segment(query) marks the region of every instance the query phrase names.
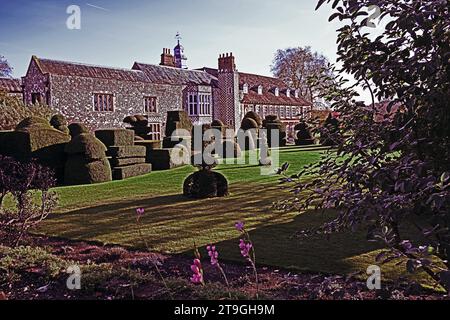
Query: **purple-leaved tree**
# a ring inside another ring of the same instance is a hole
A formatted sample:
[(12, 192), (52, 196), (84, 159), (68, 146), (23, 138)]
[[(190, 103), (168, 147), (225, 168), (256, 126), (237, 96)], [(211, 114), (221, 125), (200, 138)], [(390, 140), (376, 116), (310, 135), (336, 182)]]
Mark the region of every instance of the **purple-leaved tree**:
[(12, 75), (12, 68), (7, 60), (4, 56), (0, 55), (0, 77), (11, 77)]

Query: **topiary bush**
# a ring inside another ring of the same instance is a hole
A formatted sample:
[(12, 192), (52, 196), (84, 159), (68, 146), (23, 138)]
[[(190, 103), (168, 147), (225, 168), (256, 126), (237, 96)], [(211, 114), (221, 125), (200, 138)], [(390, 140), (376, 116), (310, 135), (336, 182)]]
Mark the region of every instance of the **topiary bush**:
[(302, 121), (294, 127), (294, 131), (298, 131), (296, 136), (297, 138), (295, 141), (296, 145), (300, 146), (303, 145), (309, 145), (314, 144), (314, 140), (311, 132), (309, 127), (306, 122)]
[(108, 147), (111, 146), (130, 146), (134, 145), (134, 141), (135, 135), (133, 131), (125, 129), (113, 128), (115, 129), (104, 129), (95, 131), (95, 135), (97, 139), (98, 139)]
[(184, 182), (183, 188), (183, 192), (184, 196), (195, 199), (202, 199), (219, 197), (223, 197), (229, 195), (228, 188), (228, 182), (226, 178), (221, 174), (213, 171), (209, 169), (202, 169), (190, 175)]
[(50, 119), (50, 125), (57, 130), (58, 130), (64, 133), (69, 134), (70, 132), (68, 128), (68, 123), (65, 117), (59, 114), (55, 115)]
[(257, 124), (257, 126), (258, 128), (262, 126), (262, 122), (263, 122), (261, 118), (257, 113), (253, 111), (250, 111), (245, 114), (244, 119), (246, 118), (253, 119)]
[(106, 156), (107, 147), (102, 142), (93, 135), (89, 133), (84, 133), (76, 136), (65, 146), (65, 151), (68, 155), (65, 167), (64, 183), (67, 185), (72, 185), (91, 184), (112, 181), (112, 173), (109, 161)]
[(331, 112), (325, 122), (323, 126), (320, 130), (320, 140), (322, 145), (327, 146), (334, 146), (340, 144), (342, 140), (342, 138), (339, 127), (340, 125), (338, 120), (332, 116)]
[(6, 93), (0, 90), (0, 130), (11, 130), (15, 128), (19, 122), (26, 118), (33, 116), (42, 117), (40, 118), (49, 119), (53, 112), (50, 108), (44, 105), (36, 106), (26, 106), (19, 98), (10, 96)]
[(287, 140), (286, 125), (279, 120), (277, 116), (272, 115), (268, 115), (263, 122), (263, 126), (267, 131), (267, 142), (269, 147), (271, 148), (275, 146), (276, 146), (275, 141), (272, 141), (272, 130), (278, 130), (279, 135), (279, 139), (277, 142), (278, 146), (281, 147), (286, 146)]
[(246, 131), (252, 129), (258, 129), (259, 127), (258, 123), (253, 119), (251, 118), (244, 118), (241, 123), (241, 129), (242, 129)]
[(66, 158), (64, 151), (65, 144), (70, 141), (70, 136), (53, 128), (46, 119), (39, 117), (30, 117), (23, 120), (17, 125), (15, 130), (1, 135), (1, 153), (14, 158), (18, 160), (26, 162), (35, 159), (42, 165), (53, 169), (56, 173), (59, 182), (62, 182), (64, 165)]
[(70, 136), (73, 138), (81, 134), (90, 133), (90, 131), (84, 124), (80, 123), (73, 123), (68, 126)]

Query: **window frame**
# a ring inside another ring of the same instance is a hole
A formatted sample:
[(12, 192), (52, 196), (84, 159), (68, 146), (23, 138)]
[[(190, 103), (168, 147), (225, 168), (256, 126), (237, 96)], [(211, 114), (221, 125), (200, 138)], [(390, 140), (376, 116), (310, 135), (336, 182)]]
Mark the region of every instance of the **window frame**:
[[(94, 92), (92, 95), (93, 112), (115, 112), (115, 96), (113, 93), (101, 92)], [(100, 106), (99, 104), (101, 104), (101, 108)]]

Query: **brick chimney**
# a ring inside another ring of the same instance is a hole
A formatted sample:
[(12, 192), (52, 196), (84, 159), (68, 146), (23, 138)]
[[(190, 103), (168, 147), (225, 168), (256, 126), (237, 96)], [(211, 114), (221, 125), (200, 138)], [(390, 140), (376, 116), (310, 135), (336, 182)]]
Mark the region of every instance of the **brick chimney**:
[(164, 47), (163, 52), (161, 55), (161, 61), (160, 65), (162, 66), (166, 66), (175, 67), (175, 62), (174, 57), (171, 53), (171, 50)]
[(235, 72), (236, 70), (235, 58), (232, 53), (228, 53), (224, 54), (221, 54), (219, 57), (218, 63), (219, 67), (219, 72)]

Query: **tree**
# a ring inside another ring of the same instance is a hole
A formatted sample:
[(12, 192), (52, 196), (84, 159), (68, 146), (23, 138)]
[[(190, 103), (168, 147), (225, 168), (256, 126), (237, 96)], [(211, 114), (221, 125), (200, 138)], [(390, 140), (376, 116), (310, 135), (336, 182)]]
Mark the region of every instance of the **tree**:
[(11, 77), (12, 75), (12, 68), (7, 60), (4, 56), (0, 55), (0, 77)]
[(329, 63), (326, 57), (316, 52), (312, 52), (310, 47), (305, 47), (289, 48), (282, 50), (278, 50), (275, 55), (271, 69), (274, 76), (281, 79), (291, 88), (300, 90), (300, 95), (311, 101), (314, 101), (322, 90), (322, 85), (312, 83), (309, 81), (311, 77), (316, 77), (322, 74), (329, 74), (330, 71), (328, 67)]
[[(326, 97), (333, 101), (333, 107), (340, 113), (341, 129), (348, 137), (339, 144), (337, 152), (329, 154), (319, 163), (294, 176), (295, 182), (295, 199), (282, 203), (284, 207), (293, 207), (303, 210), (311, 206), (321, 209), (334, 208), (338, 213), (338, 217), (315, 230), (306, 230), (300, 234), (315, 232), (328, 233), (346, 229), (367, 228), (369, 239), (380, 240), (389, 248), (376, 258), (381, 262), (393, 259), (403, 259), (409, 272), (421, 269), (449, 289), (450, 285), (450, 179), (450, 68), (449, 59), (450, 45), (448, 0), (397, 1), (384, 0), (336, 0), (331, 4), (335, 12), (330, 17), (330, 21), (338, 17), (344, 24), (338, 31), (338, 59), (343, 65), (326, 91)], [(380, 19), (389, 20), (384, 31), (376, 38), (368, 34), (368, 6), (379, 6), (381, 13)], [(414, 225), (426, 239), (417, 246), (412, 239), (405, 239), (400, 230), (404, 224)], [(371, 92), (372, 100), (369, 106), (356, 102), (355, 86), (362, 86)], [(440, 257), (448, 267), (434, 268), (431, 254)], [(302, 178), (304, 174), (320, 175), (320, 179), (304, 183)], [(350, 87), (344, 77), (345, 73), (351, 74), (357, 81)], [(375, 99), (389, 101), (386, 108), (378, 109)], [(320, 0), (318, 7), (332, 0)], [(323, 83), (323, 76), (316, 79), (319, 83)]]

